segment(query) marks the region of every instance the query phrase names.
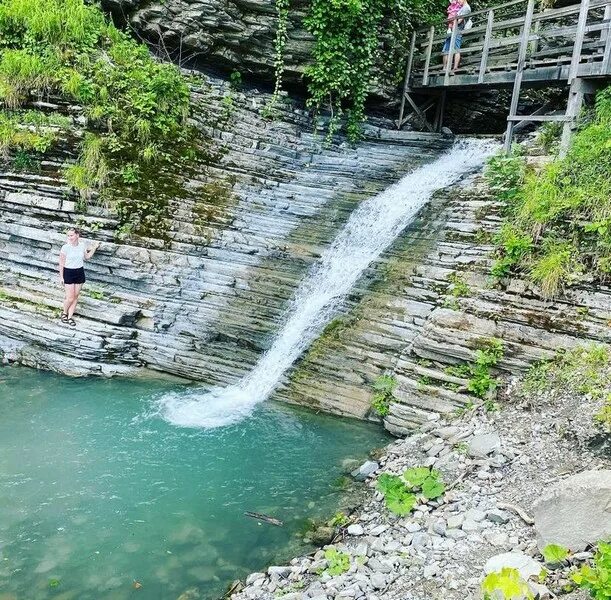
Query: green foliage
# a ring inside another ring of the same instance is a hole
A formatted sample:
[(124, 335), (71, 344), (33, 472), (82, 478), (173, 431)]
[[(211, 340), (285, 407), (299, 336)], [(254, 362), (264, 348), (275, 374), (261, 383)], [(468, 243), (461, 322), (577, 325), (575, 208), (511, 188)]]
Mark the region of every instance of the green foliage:
[(450, 284), (447, 293), (456, 298), (461, 297), (466, 297), (470, 295), (471, 291), (468, 285), (465, 281), (463, 277), (458, 273), (453, 273), (448, 276), (448, 280)]
[(385, 374), (380, 376), (374, 381), (373, 388), (374, 392), (372, 398), (372, 407), (379, 416), (386, 416), (389, 412), (390, 403), (394, 400), (394, 391), (398, 384), (396, 378), (390, 374)]
[[(567, 285), (586, 277), (595, 277), (605, 282), (611, 274), (611, 93), (608, 88), (597, 95), (595, 115), (575, 136), (566, 158), (558, 158), (540, 169), (527, 168), (521, 156), (494, 157), (487, 167), (487, 177), (491, 189), (505, 205), (505, 225), (496, 240), (498, 258), (493, 267), (493, 274), (499, 278), (512, 273), (521, 273), (540, 286), (543, 294), (548, 297), (556, 295)], [(549, 146), (552, 133), (545, 130), (541, 135)]]
[[(480, 348), (476, 350), (474, 362), (450, 367), (446, 368), (446, 372), (451, 375), (462, 378), (468, 378), (467, 386), (467, 390), (479, 398), (487, 398), (488, 400), (498, 387), (500, 382), (498, 378), (494, 377), (491, 370), (499, 361), (502, 357), (504, 353), (504, 348), (502, 340), (494, 338), (480, 340)], [(496, 406), (491, 401), (484, 405), (487, 410), (495, 410)]]
[(400, 476), (383, 473), (378, 479), (377, 486), (378, 490), (383, 494), (387, 508), (392, 512), (400, 516), (404, 516), (410, 513), (416, 504), (417, 498), (415, 494), (410, 491), (405, 482)]
[(333, 527), (339, 527), (347, 525), (351, 520), (341, 511), (337, 513), (330, 519), (329, 524)]
[(505, 567), (501, 571), (488, 574), (484, 579), (481, 586), (486, 599), (491, 598), (493, 593), (495, 598), (501, 598), (504, 600), (520, 600), (524, 598), (531, 600), (534, 598), (526, 582), (522, 579), (518, 570), (513, 568)]
[[(374, 83), (373, 68), (377, 63), (389, 66), (392, 81), (396, 84), (395, 74), (400, 72), (406, 52), (405, 46), (409, 30), (414, 23), (424, 24), (426, 20), (439, 16), (442, 3), (437, 0), (313, 0), (305, 23), (306, 27), (315, 39), (313, 53), (314, 63), (306, 69), (310, 97), (309, 104), (318, 114), (323, 108), (327, 108), (331, 115), (328, 127), (328, 140), (337, 131), (343, 118), (346, 117), (346, 131), (350, 140), (355, 141), (361, 137), (366, 99)], [(387, 42), (386, 47), (382, 44), (382, 39)]]
[(328, 566), (325, 570), (325, 572), (332, 576), (340, 575), (348, 571), (350, 567), (350, 557), (347, 553), (340, 551), (333, 547), (326, 549), (324, 554), (325, 558), (328, 562)]
[(235, 90), (239, 90), (241, 88), (242, 84), (242, 75), (240, 71), (235, 70), (233, 71), (232, 71), (229, 77), (230, 84), (231, 88)]
[(606, 433), (611, 433), (611, 393), (607, 393), (607, 394), (602, 407), (595, 415), (595, 422), (599, 425), (604, 429)]
[(549, 122), (547, 123), (543, 123), (538, 132), (537, 138), (537, 142), (547, 154), (557, 153), (561, 134), (562, 132), (562, 124), (558, 122)]
[(557, 563), (561, 563), (566, 560), (569, 555), (569, 551), (564, 547), (560, 545), (556, 544), (548, 544), (543, 548), (541, 552), (546, 563), (550, 563), (553, 564)]
[(273, 94), (269, 103), (265, 108), (265, 116), (272, 116), (281, 91), (283, 74), (285, 69), (285, 62), (284, 55), (287, 38), (287, 34), (290, 0), (275, 0), (275, 6), (278, 20), (275, 41), (275, 54), (274, 58), (275, 78), (275, 84)]
[(46, 152), (57, 139), (59, 131), (56, 125), (42, 113), (38, 113), (38, 119), (34, 119), (34, 111), (23, 112), (19, 111), (2, 111), (0, 115), (0, 157), (8, 158), (10, 151), (25, 153), (32, 153), (36, 155)]
[[(194, 133), (186, 124), (189, 107), (189, 88), (177, 67), (154, 60), (145, 46), (136, 42), (108, 22), (98, 6), (79, 0), (2, 0), (0, 9), (0, 101), (10, 108), (18, 107), (32, 97), (52, 93), (84, 107), (89, 130), (84, 139), (78, 161), (66, 169), (66, 180), (87, 199), (102, 189), (104, 201), (114, 202), (122, 228), (141, 234), (159, 233), (152, 224), (162, 223), (168, 215), (167, 199), (156, 200), (156, 186), (150, 184), (172, 165), (185, 163), (194, 156), (188, 144)], [(18, 148), (19, 144), (13, 140), (11, 147)]]
[(573, 574), (573, 579), (580, 587), (589, 591), (591, 597), (597, 600), (608, 600), (611, 596), (611, 543), (599, 542), (598, 546), (598, 550), (594, 558), (594, 562), (593, 566), (584, 565), (577, 572)]
[(520, 147), (514, 147), (513, 152), (508, 156), (501, 154), (494, 156), (488, 160), (485, 170), (485, 178), (491, 190), (499, 200), (508, 201), (512, 199), (516, 196), (519, 187), (523, 182), (525, 174), (525, 161)]
[(526, 393), (538, 393), (552, 391), (587, 394), (597, 398), (602, 397), (609, 385), (609, 371), (611, 355), (608, 346), (592, 344), (594, 345), (578, 347), (566, 352), (560, 352), (551, 360), (538, 363), (532, 366), (527, 373), (522, 384), (522, 391)]
[(418, 501), (419, 497), (426, 501), (442, 496), (445, 490), (439, 471), (425, 467), (416, 467), (406, 470), (402, 477), (386, 473), (381, 474), (377, 482), (377, 488), (383, 494), (387, 508), (396, 515), (404, 516), (410, 513)]
[(445, 486), (441, 480), (439, 470), (431, 469), (427, 467), (416, 467), (408, 469), (404, 474), (404, 477), (413, 490), (420, 490), (423, 496), (427, 499), (434, 499), (441, 496), (445, 491)]

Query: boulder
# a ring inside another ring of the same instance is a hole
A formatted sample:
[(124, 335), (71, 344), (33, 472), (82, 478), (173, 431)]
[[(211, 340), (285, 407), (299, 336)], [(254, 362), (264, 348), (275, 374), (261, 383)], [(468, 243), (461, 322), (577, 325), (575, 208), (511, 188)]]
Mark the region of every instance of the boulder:
[(530, 577), (538, 577), (544, 567), (532, 558), (521, 552), (508, 552), (491, 557), (484, 565), (484, 570), (486, 574), (500, 571), (504, 568), (512, 568), (517, 570), (525, 581), (528, 581)]
[(562, 545), (574, 552), (582, 551), (590, 544), (611, 537), (611, 470), (593, 470), (580, 473), (560, 482), (542, 495), (535, 505), (534, 510), (535, 527), (537, 535), (537, 542), (540, 549), (551, 543)]
[(469, 443), (469, 447), (468, 452), (470, 456), (483, 458), (495, 451), (500, 449), (501, 445), (501, 441), (497, 432), (491, 432), (491, 433), (475, 435)]

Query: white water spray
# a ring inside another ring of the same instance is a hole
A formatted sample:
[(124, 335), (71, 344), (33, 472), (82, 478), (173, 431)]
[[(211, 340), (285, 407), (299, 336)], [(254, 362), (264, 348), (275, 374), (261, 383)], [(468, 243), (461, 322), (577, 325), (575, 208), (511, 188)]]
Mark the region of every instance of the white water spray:
[(269, 350), (263, 355), (250, 373), (238, 384), (229, 387), (166, 394), (159, 399), (159, 415), (177, 426), (211, 428), (231, 424), (248, 416), (257, 404), (269, 397), (284, 373), (320, 333), (363, 272), (395, 239), (437, 190), (452, 184), (465, 174), (481, 166), (494, 147), (489, 143), (472, 140), (457, 143), (453, 148), (434, 162), (418, 168), (384, 191), (362, 203), (351, 215), (345, 226), (300, 284), (286, 313), (283, 325)]

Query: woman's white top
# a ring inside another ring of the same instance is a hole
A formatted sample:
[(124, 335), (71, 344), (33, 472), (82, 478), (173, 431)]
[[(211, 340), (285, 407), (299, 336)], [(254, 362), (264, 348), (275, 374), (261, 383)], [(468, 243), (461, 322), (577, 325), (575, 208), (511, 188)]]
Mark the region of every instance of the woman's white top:
[(64, 267), (70, 269), (78, 269), (84, 267), (84, 258), (86, 250), (86, 245), (82, 240), (76, 246), (68, 243), (64, 244), (61, 249), (61, 253), (65, 256), (65, 260)]

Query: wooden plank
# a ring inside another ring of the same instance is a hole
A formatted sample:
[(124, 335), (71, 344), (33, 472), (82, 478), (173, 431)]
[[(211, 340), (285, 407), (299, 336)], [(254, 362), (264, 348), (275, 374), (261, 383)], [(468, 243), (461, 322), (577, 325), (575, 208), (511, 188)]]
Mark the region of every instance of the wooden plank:
[(558, 115), (535, 115), (534, 113), (530, 115), (520, 115), (508, 116), (507, 119), (509, 121), (518, 122), (522, 121), (531, 122), (553, 122), (557, 121), (560, 122), (569, 121), (573, 119), (562, 114)]
[(427, 51), (425, 59), (425, 63), (423, 77), (423, 86), (426, 86), (428, 82), (428, 74), (433, 44), (434, 35), (435, 31), (435, 27), (431, 25), (429, 32), (429, 42)]
[[(522, 39), (518, 56), (518, 60), (509, 114), (512, 117), (516, 115), (521, 87), (523, 73), (530, 31), (534, 10), (535, 0), (529, 0), (522, 33)], [(510, 154), (513, 134), (513, 121), (509, 120), (506, 133), (505, 144), (505, 153)]]
[(583, 44), (588, 14), (590, 7), (590, 0), (581, 0), (577, 29), (568, 79), (568, 83), (571, 84), (577, 75), (578, 67), (581, 60), (582, 46)]
[(479, 83), (483, 82), (484, 77), (486, 70), (491, 39), (494, 20), (494, 10), (491, 9), (488, 14), (486, 30), (484, 42), (482, 52), (482, 57), (480, 63), (479, 73), (478, 80)]
[(429, 100), (424, 104), (420, 108), (419, 106), (420, 114), (413, 110), (402, 119), (399, 129), (415, 114), (423, 118), (427, 110), (432, 107), (436, 103), (436, 99), (432, 98), (434, 99)]

